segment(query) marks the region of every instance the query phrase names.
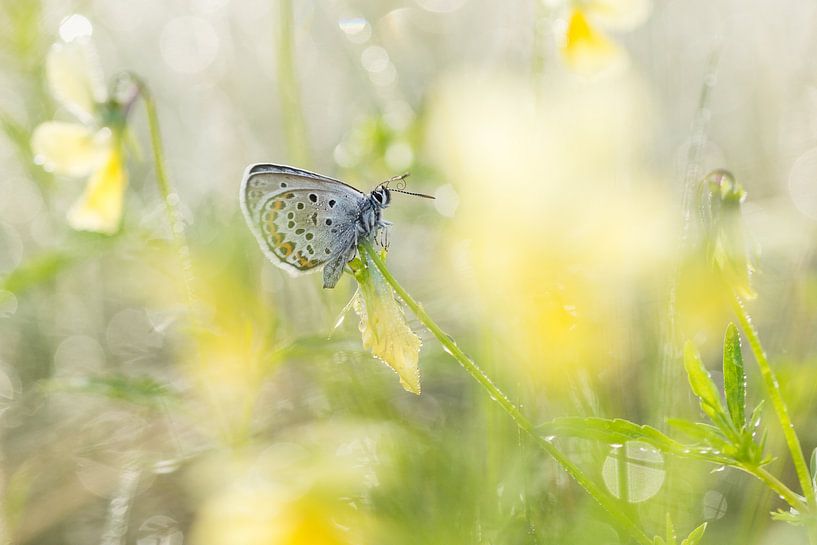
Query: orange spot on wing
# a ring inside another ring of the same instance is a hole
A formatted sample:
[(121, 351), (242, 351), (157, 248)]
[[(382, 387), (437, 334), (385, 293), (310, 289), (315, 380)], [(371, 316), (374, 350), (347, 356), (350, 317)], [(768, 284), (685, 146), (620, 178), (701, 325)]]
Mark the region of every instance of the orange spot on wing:
[(277, 200), (273, 202), (272, 207), (275, 210), (280, 210), (284, 208), (285, 204), (282, 200)]
[(294, 244), (291, 242), (287, 242), (280, 244), (277, 248), (280, 253), (281, 253), (283, 257), (287, 257), (293, 252), (294, 248)]

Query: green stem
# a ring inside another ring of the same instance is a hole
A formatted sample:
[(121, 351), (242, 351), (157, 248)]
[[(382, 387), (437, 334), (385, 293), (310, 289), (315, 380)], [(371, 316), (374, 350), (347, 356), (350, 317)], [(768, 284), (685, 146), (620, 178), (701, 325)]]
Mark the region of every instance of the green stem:
[(768, 472), (765, 468), (761, 467), (738, 465), (737, 468), (757, 478), (781, 497), (792, 507), (802, 512), (805, 506), (803, 498), (794, 492), (775, 476)]
[(308, 167), (310, 162), (306, 128), (302, 112), (294, 59), (293, 12), (292, 0), (278, 0), (279, 4), (278, 49), (278, 76), (279, 92), (281, 103), (281, 111), (289, 154), (293, 162)]
[(182, 266), (186, 293), (191, 312), (194, 310), (196, 301), (191, 252), (186, 239), (184, 223), (178, 208), (178, 195), (174, 193), (166, 170), (158, 116), (154, 99), (149, 89), (142, 81), (137, 79), (137, 83), (140, 93), (145, 105), (157, 185), (165, 206), (166, 215)]
[(359, 247), (364, 251), (397, 294), (429, 331), (433, 334), (443, 347), (480, 385), (487, 393), (515, 423), (519, 428), (531, 437), (536, 445), (552, 457), (592, 498), (598, 502), (623, 529), (627, 531), (634, 540), (643, 545), (651, 545), (652, 541), (628, 516), (621, 511), (619, 501), (603, 490), (549, 440), (536, 432), (533, 425), (498, 387), (492, 381), (473, 360), (466, 355), (449, 335), (445, 333), (415, 300), (403, 288), (392, 275), (380, 257), (369, 242), (362, 242)]
[[(766, 391), (771, 401), (792, 458), (793, 464), (809, 510), (812, 514), (817, 513), (817, 501), (805, 457), (800, 443), (787, 409), (778, 381), (760, 341), (758, 333), (741, 299), (737, 294), (733, 293), (733, 307), (759, 367)], [(808, 525), (810, 543), (817, 544), (817, 527), (813, 522)]]

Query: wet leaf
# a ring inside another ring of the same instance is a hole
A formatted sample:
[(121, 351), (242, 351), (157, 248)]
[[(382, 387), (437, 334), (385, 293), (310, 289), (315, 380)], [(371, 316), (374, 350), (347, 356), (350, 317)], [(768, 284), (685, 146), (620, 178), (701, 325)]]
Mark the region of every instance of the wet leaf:
[(746, 426), (745, 411), (745, 393), (746, 383), (739, 331), (735, 325), (730, 323), (726, 331), (723, 349), (723, 361), (724, 387), (728, 411), (735, 426), (739, 431)]
[(703, 537), (707, 526), (707, 522), (705, 522), (699, 526), (692, 531), (687, 538), (682, 541), (680, 545), (697, 545)]
[(699, 399), (701, 408), (714, 424), (723, 429), (729, 426), (728, 419), (717, 389), (708, 372), (704, 366), (697, 351), (691, 342), (686, 342), (684, 349), (684, 363), (690, 386), (694, 393)]
[(399, 376), (401, 384), (406, 391), (419, 395), (421, 391), (418, 362), (421, 340), (408, 328), (403, 310), (392, 289), (367, 255), (363, 255), (362, 267), (355, 269), (355, 276), (358, 282), (359, 289), (354, 298), (353, 306), (360, 319), (359, 327), (364, 347), (394, 370)]
[(810, 471), (812, 483), (812, 487), (817, 491), (817, 447), (812, 452), (810, 459)]

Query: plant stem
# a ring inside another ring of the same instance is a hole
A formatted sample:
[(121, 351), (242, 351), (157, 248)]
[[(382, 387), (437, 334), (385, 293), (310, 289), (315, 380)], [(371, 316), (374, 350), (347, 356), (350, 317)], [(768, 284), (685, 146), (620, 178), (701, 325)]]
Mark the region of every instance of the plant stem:
[(158, 189), (164, 202), (167, 219), (182, 265), (186, 293), (191, 313), (191, 318), (195, 319), (195, 305), (196, 301), (191, 252), (186, 239), (184, 222), (178, 209), (178, 195), (173, 192), (171, 184), (167, 175), (159, 125), (159, 120), (154, 99), (149, 89), (142, 81), (137, 79), (137, 84), (145, 106)]
[(421, 322), (436, 338), (447, 352), (464, 368), (515, 423), (519, 428), (531, 437), (536, 445), (552, 457), (594, 500), (598, 502), (623, 529), (627, 531), (634, 540), (643, 545), (652, 545), (652, 540), (621, 510), (619, 501), (603, 490), (549, 440), (536, 432), (533, 425), (498, 387), (492, 381), (477, 364), (464, 353), (450, 336), (446, 334), (415, 300), (403, 288), (391, 274), (383, 261), (369, 242), (365, 241), (359, 245), (393, 289)]
[(294, 59), (293, 12), (292, 0), (277, 0), (279, 4), (278, 24), (278, 87), (281, 103), (281, 112), (288, 149), (292, 162), (309, 167), (310, 161), (306, 128), (302, 112)]
[(794, 492), (777, 478), (762, 467), (738, 465), (737, 468), (757, 478), (781, 497), (792, 507), (802, 512), (805, 506), (803, 498)]
[[(792, 458), (793, 464), (809, 510), (813, 514), (817, 513), (817, 503), (808, 468), (804, 454), (787, 409), (778, 381), (760, 341), (758, 333), (741, 299), (737, 293), (733, 293), (732, 303), (736, 314), (756, 360), (761, 373), (767, 394), (771, 400)], [(811, 521), (808, 525), (809, 539), (812, 544), (817, 544), (817, 525)]]

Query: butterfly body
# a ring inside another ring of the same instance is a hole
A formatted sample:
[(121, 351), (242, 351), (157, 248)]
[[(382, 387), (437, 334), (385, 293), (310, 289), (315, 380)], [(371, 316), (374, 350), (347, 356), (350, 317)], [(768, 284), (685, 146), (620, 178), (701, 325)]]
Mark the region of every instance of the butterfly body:
[(373, 236), (389, 224), (382, 219), (382, 210), (390, 204), (390, 190), (382, 183), (368, 195), (338, 180), (293, 167), (270, 164), (255, 164), (247, 168), (240, 188), (240, 199), (242, 211), (264, 254), (275, 264), (293, 275), (315, 272), (323, 267), (324, 288), (335, 287), (347, 262), (353, 258), (359, 242)]

